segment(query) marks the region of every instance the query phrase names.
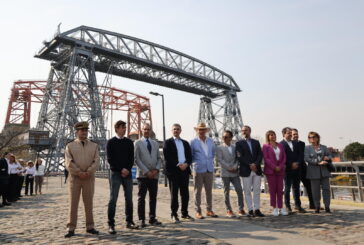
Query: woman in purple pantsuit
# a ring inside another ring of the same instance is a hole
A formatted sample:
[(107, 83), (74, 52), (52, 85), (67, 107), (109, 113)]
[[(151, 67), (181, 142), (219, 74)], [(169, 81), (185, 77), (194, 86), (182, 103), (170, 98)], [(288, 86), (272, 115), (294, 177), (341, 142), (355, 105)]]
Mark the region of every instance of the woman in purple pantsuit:
[(273, 213), (274, 216), (283, 215), (288, 215), (287, 211), (283, 207), (283, 182), (285, 170), (285, 165), (286, 157), (284, 149), (282, 145), (276, 142), (276, 135), (274, 131), (270, 130), (266, 133), (266, 144), (263, 145), (264, 170), (264, 173), (267, 177), (270, 195), (270, 205), (274, 208)]

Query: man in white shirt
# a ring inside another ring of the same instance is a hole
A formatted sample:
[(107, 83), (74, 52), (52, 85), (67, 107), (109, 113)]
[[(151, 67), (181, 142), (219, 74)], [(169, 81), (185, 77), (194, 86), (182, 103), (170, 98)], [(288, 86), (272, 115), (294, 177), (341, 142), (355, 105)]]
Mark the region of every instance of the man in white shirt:
[(181, 211), (183, 220), (193, 221), (193, 219), (188, 213), (189, 191), (188, 187), (189, 185), (190, 174), (191, 174), (190, 166), (192, 162), (191, 150), (190, 146), (188, 142), (180, 138), (180, 135), (182, 130), (180, 124), (173, 124), (172, 128), (172, 132), (173, 136), (165, 141), (163, 150), (166, 167), (166, 174), (168, 178), (171, 197), (171, 218), (174, 223), (180, 223), (177, 212), (179, 207), (178, 198), (178, 194), (180, 191), (182, 206)]
[(307, 212), (301, 207), (300, 194), (300, 151), (298, 143), (296, 141), (292, 141), (292, 131), (290, 127), (286, 127), (282, 129), (283, 140), (280, 142), (283, 146), (285, 150), (286, 156), (285, 183), (284, 197), (285, 201), (285, 205), (288, 211), (292, 212), (290, 201), (290, 193), (292, 187), (293, 189), (293, 193), (295, 204), (295, 208), (298, 212), (303, 213)]

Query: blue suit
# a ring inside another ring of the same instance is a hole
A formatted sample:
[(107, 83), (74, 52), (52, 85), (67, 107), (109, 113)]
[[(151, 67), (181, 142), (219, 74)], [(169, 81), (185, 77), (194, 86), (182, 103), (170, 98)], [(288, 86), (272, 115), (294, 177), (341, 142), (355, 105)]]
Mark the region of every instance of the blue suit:
[(192, 168), (194, 172), (198, 173), (213, 172), (214, 170), (214, 165), (215, 149), (215, 145), (212, 139), (207, 137), (206, 142), (208, 146), (208, 155), (206, 156), (205, 152), (201, 145), (199, 138), (192, 139), (190, 144), (191, 145), (192, 157)]
[(195, 205), (195, 209), (197, 213), (201, 213), (201, 193), (203, 185), (205, 189), (206, 203), (206, 208), (208, 212), (212, 212), (212, 195), (213, 179), (214, 165), (215, 149), (215, 145), (212, 139), (207, 137), (205, 142), (207, 146), (208, 150), (206, 155), (203, 147), (201, 146), (201, 142), (199, 138), (193, 139), (190, 144), (191, 145), (192, 159), (192, 168), (194, 172), (193, 179), (194, 177), (194, 183)]

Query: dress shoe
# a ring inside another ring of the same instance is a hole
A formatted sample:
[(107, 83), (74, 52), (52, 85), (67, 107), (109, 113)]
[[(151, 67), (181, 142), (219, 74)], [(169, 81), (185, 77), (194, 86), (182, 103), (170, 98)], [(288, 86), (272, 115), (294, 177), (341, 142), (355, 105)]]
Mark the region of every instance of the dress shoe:
[(0, 204), (0, 208), (4, 207), (4, 205)]
[(315, 213), (320, 213), (320, 208), (316, 208), (315, 211)]
[(290, 214), (292, 213), (292, 208), (290, 207), (286, 207), (286, 211)]
[(3, 205), (6, 206), (10, 206), (13, 205), (9, 202), (3, 202)]
[(306, 213), (306, 210), (301, 207), (295, 207), (296, 210), (300, 213)]
[(186, 221), (194, 221), (194, 217), (193, 219), (190, 215), (186, 214), (188, 215), (182, 215), (182, 219)]
[(140, 220), (139, 223), (139, 227), (144, 228), (146, 227), (145, 220)]
[(236, 217), (234, 213), (232, 212), (234, 211), (228, 210), (226, 216), (230, 218), (232, 218)]
[(196, 219), (204, 219), (204, 215), (203, 217), (202, 213), (198, 212), (195, 214)]
[(178, 215), (172, 215), (171, 217), (171, 221), (176, 224), (181, 223), (181, 222), (178, 217)]
[(208, 211), (206, 214), (206, 216), (214, 218), (217, 218), (219, 216), (217, 215), (212, 211)]
[(109, 228), (108, 233), (113, 235), (116, 234), (116, 231), (114, 226), (109, 226)]
[(69, 238), (75, 235), (75, 232), (73, 231), (68, 231), (64, 236), (65, 238)]
[(163, 224), (155, 218), (151, 219), (149, 221), (150, 226), (151, 225), (155, 225), (155, 226)]
[(238, 216), (241, 217), (246, 216), (246, 214), (244, 210), (239, 210), (237, 213)]
[(327, 213), (331, 213), (331, 211), (329, 207), (325, 207), (325, 212)]
[(127, 222), (126, 228), (131, 229), (139, 229), (139, 226), (137, 225), (133, 222)]
[(93, 228), (91, 229), (86, 230), (86, 232), (94, 235), (98, 235), (99, 233), (99, 231), (98, 231)]
[(250, 210), (247, 215), (247, 217), (255, 217), (254, 211), (252, 210)]
[(265, 215), (258, 209), (256, 210), (255, 211), (255, 216), (261, 217), (265, 217)]

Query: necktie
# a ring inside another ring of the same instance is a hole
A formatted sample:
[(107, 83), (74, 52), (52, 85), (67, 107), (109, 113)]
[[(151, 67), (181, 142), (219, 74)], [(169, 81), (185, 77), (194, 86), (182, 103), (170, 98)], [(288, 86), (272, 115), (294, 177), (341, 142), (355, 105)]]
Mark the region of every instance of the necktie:
[(84, 140), (83, 142), (82, 140), (81, 142), (84, 147), (85, 143)]
[(251, 142), (249, 139), (247, 142), (249, 147), (250, 153), (253, 154)]
[(149, 140), (150, 139), (146, 139), (147, 145), (148, 150), (151, 155), (151, 148), (152, 150), (151, 144)]

